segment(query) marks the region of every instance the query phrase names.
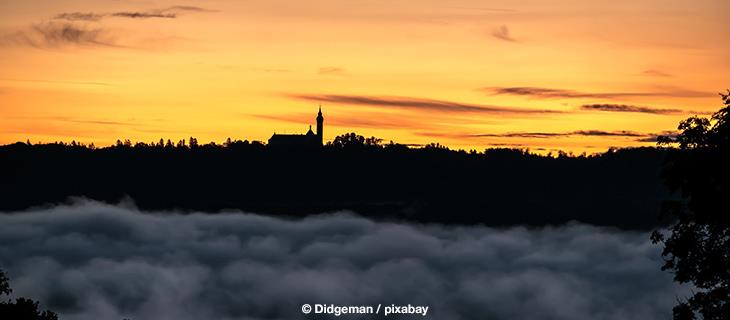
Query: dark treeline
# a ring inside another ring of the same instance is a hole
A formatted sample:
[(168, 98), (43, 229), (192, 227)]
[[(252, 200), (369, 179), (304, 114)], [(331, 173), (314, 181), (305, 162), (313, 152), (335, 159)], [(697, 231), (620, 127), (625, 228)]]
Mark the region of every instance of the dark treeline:
[(130, 197), (140, 209), (214, 212), (229, 209), (294, 217), (346, 209), (375, 219), (391, 219), (452, 224), (525, 225), (559, 224), (574, 220), (587, 223), (625, 228), (649, 228), (657, 225), (660, 204), (670, 196), (659, 177), (666, 150), (655, 148), (618, 149), (591, 156), (542, 156), (516, 149), (489, 149), (483, 152), (453, 151), (437, 144), (414, 148), (392, 143), (383, 145), (379, 139), (346, 134), (321, 148), (293, 150), (271, 148), (259, 142), (229, 141), (222, 145), (211, 144), (201, 145), (194, 139), (175, 143), (162, 141), (153, 144), (118, 142), (115, 146), (98, 148), (72, 143), (35, 144), (19, 143), (0, 147), (0, 211), (10, 211), (67, 201), (71, 197), (83, 197), (113, 203)]

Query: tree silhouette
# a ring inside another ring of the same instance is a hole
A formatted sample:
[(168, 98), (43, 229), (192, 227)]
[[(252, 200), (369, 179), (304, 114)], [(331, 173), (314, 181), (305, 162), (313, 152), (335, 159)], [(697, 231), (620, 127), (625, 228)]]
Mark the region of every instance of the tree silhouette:
[[(58, 320), (58, 316), (54, 312), (46, 310), (41, 312), (38, 308), (38, 302), (25, 298), (17, 298), (14, 303), (10, 300), (4, 302), (0, 301), (0, 319), (25, 320)], [(9, 280), (3, 271), (0, 269), (0, 295), (9, 295), (12, 291), (9, 284)]]
[(9, 280), (6, 275), (1, 269), (0, 272), (0, 295), (9, 295), (12, 291), (12, 290), (9, 285)]
[(675, 138), (665, 137), (659, 140), (660, 144), (678, 143), (679, 147), (668, 154), (664, 171), (665, 182), (673, 190), (680, 191), (683, 200), (670, 202), (663, 208), (663, 213), (677, 221), (670, 229), (671, 233), (668, 237), (656, 230), (652, 235), (652, 240), (656, 243), (663, 243), (665, 262), (662, 269), (673, 271), (675, 281), (682, 283), (690, 283), (700, 290), (684, 301), (680, 301), (674, 309), (674, 320), (703, 319), (730, 319), (730, 190), (728, 169), (730, 149), (730, 91), (726, 94), (721, 94), (724, 107), (713, 115), (711, 119), (696, 117), (689, 118), (681, 122), (678, 128), (681, 132)]
[(661, 204), (671, 194), (662, 182), (660, 173), (667, 149), (652, 147), (614, 149), (605, 153), (586, 155), (562, 154), (558, 157), (534, 154), (525, 149), (452, 150), (438, 143), (420, 146), (410, 146), (347, 132), (320, 148), (272, 148), (258, 141), (232, 140), (220, 144), (202, 143), (197, 139), (165, 139), (165, 146), (161, 148), (158, 143), (121, 140), (109, 147), (72, 146), (62, 143), (18, 143), (0, 146), (0, 196), (0, 211), (15, 211), (64, 201), (75, 196), (111, 203), (130, 198), (142, 210), (176, 210), (217, 212), (230, 209), (284, 216), (301, 216), (348, 209), (369, 218), (446, 224), (531, 225), (560, 224), (572, 221), (631, 229), (650, 230), (659, 224), (656, 218)]

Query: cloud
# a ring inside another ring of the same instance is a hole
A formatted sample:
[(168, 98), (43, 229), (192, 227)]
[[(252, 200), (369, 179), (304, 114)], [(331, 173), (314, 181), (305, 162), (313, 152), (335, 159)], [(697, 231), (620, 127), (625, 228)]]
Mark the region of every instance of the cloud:
[(602, 93), (573, 91), (573, 90), (536, 87), (488, 87), (479, 89), (493, 95), (509, 95), (524, 96), (541, 99), (560, 99), (583, 98), (602, 98), (610, 99), (640, 97), (677, 97), (690, 98), (707, 97), (711, 95), (710, 93), (682, 89), (672, 88), (668, 90), (652, 92), (610, 92)]
[(116, 42), (110, 31), (105, 28), (74, 24), (78, 21), (89, 22), (99, 21), (108, 17), (118, 17), (135, 19), (164, 18), (168, 19), (177, 18), (180, 14), (190, 12), (215, 12), (215, 11), (199, 7), (178, 5), (160, 9), (141, 11), (103, 13), (83, 12), (71, 12), (59, 13), (50, 21), (32, 25), (30, 28), (20, 30), (10, 34), (0, 35), (0, 46), (19, 45), (41, 48), (52, 48), (70, 45), (107, 46), (112, 47), (124, 47)]
[(192, 6), (179, 5), (175, 5), (162, 10), (170, 11), (174, 11), (201, 12), (216, 12), (216, 10), (212, 10), (200, 7)]
[(456, 9), (474, 11), (482, 11), (486, 12), (503, 13), (512, 13), (519, 12), (515, 9), (505, 8), (499, 8), (479, 7), (457, 6), (444, 6), (444, 8), (449, 9)]
[(518, 132), (498, 133), (476, 134), (467, 135), (473, 137), (489, 137), (512, 138), (552, 138), (559, 137), (582, 136), (616, 137), (646, 137), (651, 134), (644, 134), (626, 130), (616, 131), (588, 130), (577, 130), (579, 131), (561, 132)]
[(213, 214), (193, 213), (182, 215), (169, 212), (144, 213), (133, 209), (90, 202), (0, 215), (0, 265), (9, 273), (15, 296), (28, 296), (41, 301), (42, 307), (58, 311), (62, 319), (88, 320), (93, 319), (301, 319), (301, 304), (330, 303), (341, 305), (429, 305), (429, 319), (550, 319), (649, 320), (669, 318), (677, 297), (687, 296), (688, 290), (674, 284), (669, 273), (661, 272), (660, 248), (651, 244), (648, 234), (574, 224), (560, 227), (499, 229), (484, 227), (445, 227), (376, 222), (344, 213), (289, 220), (237, 212)]
[(510, 34), (510, 31), (506, 25), (503, 25), (493, 30), (492, 35), (494, 37), (501, 40), (511, 42), (516, 42), (516, 38), (515, 40)]
[(103, 28), (91, 28), (70, 23), (48, 22), (33, 25), (30, 28), (0, 37), (0, 45), (21, 45), (39, 48), (50, 48), (59, 47), (67, 45), (98, 46), (118, 47), (109, 31)]
[(277, 68), (249, 68), (250, 70), (259, 72), (270, 73), (289, 73), (293, 71), (289, 69)]
[[(354, 128), (400, 129), (413, 128), (423, 128), (429, 126), (423, 123), (415, 123), (401, 117), (393, 117), (386, 115), (363, 114), (337, 115), (328, 114), (327, 121), (327, 126)], [(302, 124), (307, 124), (313, 122), (314, 118), (311, 113), (299, 113), (295, 114), (290, 114), (278, 115), (268, 114), (252, 115), (256, 118)]]
[[(444, 134), (443, 137), (456, 138), (478, 138), (482, 137), (503, 138), (526, 138), (541, 139), (558, 138), (579, 136), (598, 137), (630, 138), (634, 141), (639, 142), (656, 143), (659, 136), (674, 137), (677, 135), (677, 131), (665, 131), (658, 133), (643, 133), (625, 130), (614, 131), (592, 130), (577, 130), (579, 131), (561, 132), (518, 132), (496, 133), (470, 134)], [(501, 145), (499, 144), (490, 144), (493, 145)], [(425, 133), (422, 135), (430, 135)]]
[(319, 68), (318, 73), (320, 75), (345, 75), (346, 71), (342, 68), (334, 67), (323, 67)]
[(151, 12), (117, 12), (109, 15), (116, 17), (135, 18), (133, 19), (142, 18), (168, 18), (173, 19), (177, 17), (177, 14), (173, 13)]
[(672, 75), (668, 73), (659, 70), (651, 69), (647, 69), (642, 72), (643, 75), (658, 77), (672, 77)]
[(111, 86), (111, 84), (102, 82), (84, 81), (74, 81), (52, 80), (30, 79), (18, 79), (4, 78), (0, 78), (0, 81), (24, 82), (42, 83), (57, 84), (85, 85), (98, 86)]
[[(443, 119), (438, 119), (409, 116), (405, 116), (397, 113), (383, 112), (362, 112), (358, 111), (334, 112), (324, 110), (326, 114), (326, 121), (328, 126), (344, 128), (388, 129), (401, 130), (407, 129), (430, 130), (453, 130), (451, 121), (443, 121)], [(312, 123), (314, 119), (313, 113), (302, 113), (270, 114), (262, 114), (250, 115), (254, 118), (272, 120), (299, 124), (303, 125)], [(459, 123), (458, 119), (449, 118)], [(482, 123), (485, 121), (475, 121), (474, 122)]]
[(65, 117), (51, 117), (49, 118), (58, 121), (73, 123), (91, 124), (100, 125), (126, 126), (135, 125), (130, 122), (125, 122), (105, 120), (84, 119), (80, 119)]
[(660, 114), (664, 115), (671, 114), (679, 114), (685, 112), (679, 109), (667, 109), (647, 107), (642, 106), (619, 104), (587, 104), (581, 106), (581, 109), (586, 110), (598, 111), (611, 112), (628, 112), (637, 113)]
[(635, 140), (637, 141), (644, 142), (656, 143), (659, 141), (659, 137), (668, 137), (671, 139), (677, 138), (678, 132), (674, 131), (663, 131), (663, 132), (655, 134), (651, 134), (641, 138)]
[(178, 5), (160, 9), (155, 9), (143, 11), (125, 11), (108, 13), (74, 12), (61, 13), (54, 16), (54, 19), (59, 19), (73, 21), (97, 21), (107, 17), (117, 17), (137, 19), (156, 18), (161, 18), (172, 19), (177, 18), (179, 14), (186, 12), (215, 12), (215, 10), (211, 10), (199, 7), (191, 6), (182, 6)]
[(572, 132), (573, 135), (592, 136), (607, 136), (630, 137), (640, 137), (646, 134), (637, 133), (632, 131), (624, 131), (626, 130), (618, 131), (612, 131), (590, 130), (582, 130), (580, 131), (576, 131)]
[(288, 97), (301, 100), (356, 105), (380, 107), (390, 107), (402, 109), (416, 109), (443, 112), (461, 112), (482, 113), (505, 114), (540, 114), (561, 113), (563, 111), (543, 109), (526, 109), (497, 106), (480, 105), (438, 100), (426, 99), (407, 97), (381, 96), (341, 95), (329, 95), (289, 94)]
[(61, 13), (56, 15), (53, 19), (65, 20), (72, 21), (96, 21), (101, 20), (104, 16), (103, 14), (99, 14), (88, 12), (89, 13), (77, 12), (71, 12), (67, 13)]

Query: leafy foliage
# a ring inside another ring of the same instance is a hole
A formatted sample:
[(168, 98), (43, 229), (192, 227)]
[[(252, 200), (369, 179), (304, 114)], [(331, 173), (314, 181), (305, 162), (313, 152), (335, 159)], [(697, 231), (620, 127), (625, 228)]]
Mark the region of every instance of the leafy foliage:
[[(25, 298), (17, 298), (15, 302), (9, 301), (0, 301), (0, 319), (27, 320), (58, 320), (58, 316), (53, 311), (40, 311), (38, 308), (38, 302)], [(9, 284), (9, 280), (3, 271), (0, 269), (0, 295), (9, 295), (12, 291)]]
[(674, 139), (663, 138), (660, 143), (677, 143), (680, 148), (669, 153), (663, 174), (667, 185), (673, 190), (680, 191), (683, 201), (670, 202), (663, 209), (664, 214), (676, 220), (668, 237), (657, 231), (652, 234), (653, 242), (664, 244), (663, 255), (666, 259), (662, 270), (672, 270), (675, 280), (681, 283), (690, 283), (700, 290), (674, 308), (674, 320), (704, 319), (709, 320), (730, 319), (730, 177), (728, 167), (730, 163), (730, 91), (726, 94), (721, 94), (724, 107), (713, 115), (711, 119), (692, 117), (681, 122), (679, 126), (680, 134)]

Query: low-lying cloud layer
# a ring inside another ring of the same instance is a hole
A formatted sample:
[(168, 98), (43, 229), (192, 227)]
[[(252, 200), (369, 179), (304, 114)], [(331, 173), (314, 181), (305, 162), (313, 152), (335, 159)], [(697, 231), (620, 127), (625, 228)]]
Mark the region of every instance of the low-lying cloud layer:
[(41, 299), (43, 306), (59, 311), (63, 319), (290, 319), (305, 319), (300, 310), (302, 304), (326, 303), (362, 305), (393, 304), (430, 305), (429, 319), (667, 319), (677, 295), (684, 295), (673, 283), (669, 274), (660, 271), (659, 249), (651, 244), (647, 234), (576, 225), (530, 230), (523, 228), (495, 229), (484, 227), (451, 228), (376, 222), (346, 214), (327, 215), (292, 221), (250, 214), (147, 214), (131, 209), (94, 203), (83, 203), (13, 214), (0, 214), (0, 266), (8, 271), (15, 295)]

